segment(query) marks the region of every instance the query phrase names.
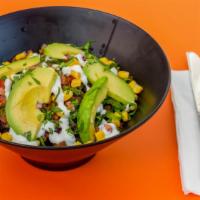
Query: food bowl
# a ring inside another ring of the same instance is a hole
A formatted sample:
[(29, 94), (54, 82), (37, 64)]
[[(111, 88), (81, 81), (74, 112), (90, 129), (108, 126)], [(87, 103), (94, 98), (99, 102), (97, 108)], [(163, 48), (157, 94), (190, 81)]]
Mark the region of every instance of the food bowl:
[(149, 119), (159, 108), (165, 99), (170, 85), (170, 69), (165, 54), (155, 40), (143, 30), (137, 26), (119, 17), (99, 11), (84, 8), (66, 7), (44, 7), (25, 10), (5, 15), (0, 17), (0, 62), (7, 60), (18, 53), (28, 49), (38, 50), (42, 43), (46, 43), (59, 42), (76, 44), (80, 46), (87, 41), (94, 41), (93, 48), (93, 53), (99, 56), (105, 56), (109, 58), (115, 58), (123, 69), (129, 71), (140, 84), (145, 88), (139, 100), (139, 107), (133, 119), (128, 124), (124, 131), (120, 134), (111, 138), (98, 142), (79, 146), (61, 147), (41, 147), (24, 145), (0, 140), (0, 144), (6, 148), (17, 153), (24, 159), (31, 164), (38, 167), (51, 170), (58, 170), (67, 169), (79, 166), (88, 161), (99, 151), (128, 134), (131, 133)]

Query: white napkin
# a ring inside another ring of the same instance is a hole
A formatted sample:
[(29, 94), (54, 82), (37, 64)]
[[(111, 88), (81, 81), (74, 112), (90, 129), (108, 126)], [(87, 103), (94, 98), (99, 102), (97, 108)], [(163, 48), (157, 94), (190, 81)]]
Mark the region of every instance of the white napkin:
[(182, 187), (185, 194), (192, 193), (200, 195), (200, 117), (198, 114), (195, 103), (193, 95), (190, 76), (189, 71), (172, 71), (172, 99), (174, 107), (175, 112), (176, 126), (177, 138), (179, 158), (181, 179), (182, 183)]
[(190, 74), (191, 80), (193, 91), (193, 92), (195, 99), (197, 110), (200, 114), (200, 58), (196, 53), (192, 52), (188, 52), (186, 53), (187, 57), (188, 63)]

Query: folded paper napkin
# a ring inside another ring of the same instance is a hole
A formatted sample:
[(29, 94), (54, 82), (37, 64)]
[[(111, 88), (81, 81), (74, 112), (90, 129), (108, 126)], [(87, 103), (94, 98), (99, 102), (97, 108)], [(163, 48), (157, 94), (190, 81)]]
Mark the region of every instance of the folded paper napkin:
[[(172, 100), (174, 107), (175, 113), (176, 127), (178, 148), (180, 168), (181, 179), (182, 183), (182, 187), (185, 194), (192, 193), (200, 195), (200, 115), (197, 110), (197, 106), (195, 103), (195, 99), (193, 94), (194, 84), (192, 80), (192, 72), (184, 70), (186, 71), (172, 71)], [(188, 59), (190, 59), (190, 55), (187, 53)], [(199, 64), (200, 69), (200, 62), (195, 64)], [(189, 60), (189, 65), (191, 61), (193, 61)]]

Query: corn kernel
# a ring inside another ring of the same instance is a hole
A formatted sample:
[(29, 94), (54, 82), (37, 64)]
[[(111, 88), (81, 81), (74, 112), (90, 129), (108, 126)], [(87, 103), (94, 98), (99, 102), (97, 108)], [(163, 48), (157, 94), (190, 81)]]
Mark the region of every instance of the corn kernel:
[(71, 61), (69, 66), (78, 65), (80, 64), (78, 60), (77, 59), (73, 59), (72, 62)]
[(100, 141), (104, 139), (105, 139), (105, 135), (103, 131), (99, 131), (95, 133), (96, 141)]
[(8, 61), (6, 61), (1, 64), (6, 65), (10, 64), (10, 62)]
[(136, 84), (137, 84), (136, 81), (132, 80), (129, 84), (129, 85), (133, 90)]
[(1, 139), (8, 141), (12, 141), (12, 137), (10, 133), (8, 132), (4, 132), (6, 133), (1, 134)]
[(79, 79), (73, 79), (71, 83), (71, 87), (77, 87), (81, 86), (81, 80)]
[(77, 141), (73, 144), (76, 145), (81, 145), (81, 142)]
[(136, 84), (134, 88), (133, 89), (134, 93), (138, 94), (142, 92), (143, 91), (143, 87), (137, 84)]
[(64, 93), (64, 101), (68, 101), (73, 95), (73, 92), (71, 91), (67, 92), (69, 93), (65, 92)]
[(121, 119), (121, 114), (119, 112), (115, 112), (114, 115), (117, 119)]
[(80, 73), (76, 72), (77, 71), (73, 71), (71, 72), (71, 76), (72, 76), (77, 79), (80, 79)]
[(114, 63), (114, 61), (107, 59), (109, 58), (103, 57), (99, 59), (100, 61), (101, 62), (106, 65), (110, 65)]
[(112, 123), (116, 125), (116, 127), (120, 127), (120, 120), (116, 119), (114, 119), (113, 118)]
[(125, 71), (119, 71), (118, 74), (119, 77), (125, 79), (127, 79), (129, 76), (129, 72)]
[(128, 122), (129, 117), (128, 116), (128, 112), (127, 111), (123, 111), (122, 114), (122, 120), (126, 122), (127, 120)]
[(57, 112), (56, 115), (60, 117), (63, 117), (64, 115), (64, 113), (62, 112)]
[(27, 55), (28, 54), (24, 51), (25, 52), (22, 52), (18, 54), (14, 57), (14, 60), (18, 61), (19, 60), (24, 59)]
[(143, 87), (136, 83), (137, 82), (133, 80), (133, 81), (130, 82), (129, 85), (131, 87), (135, 94), (138, 94), (142, 92), (143, 88)]

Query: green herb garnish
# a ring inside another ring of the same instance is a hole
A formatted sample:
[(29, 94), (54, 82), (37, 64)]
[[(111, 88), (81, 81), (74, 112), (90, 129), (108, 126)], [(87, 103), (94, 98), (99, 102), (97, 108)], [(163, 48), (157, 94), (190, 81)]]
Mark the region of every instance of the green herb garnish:
[(31, 131), (27, 131), (29, 132), (25, 132), (24, 135), (27, 139), (29, 141), (33, 140), (32, 139), (31, 136), (32, 136)]

